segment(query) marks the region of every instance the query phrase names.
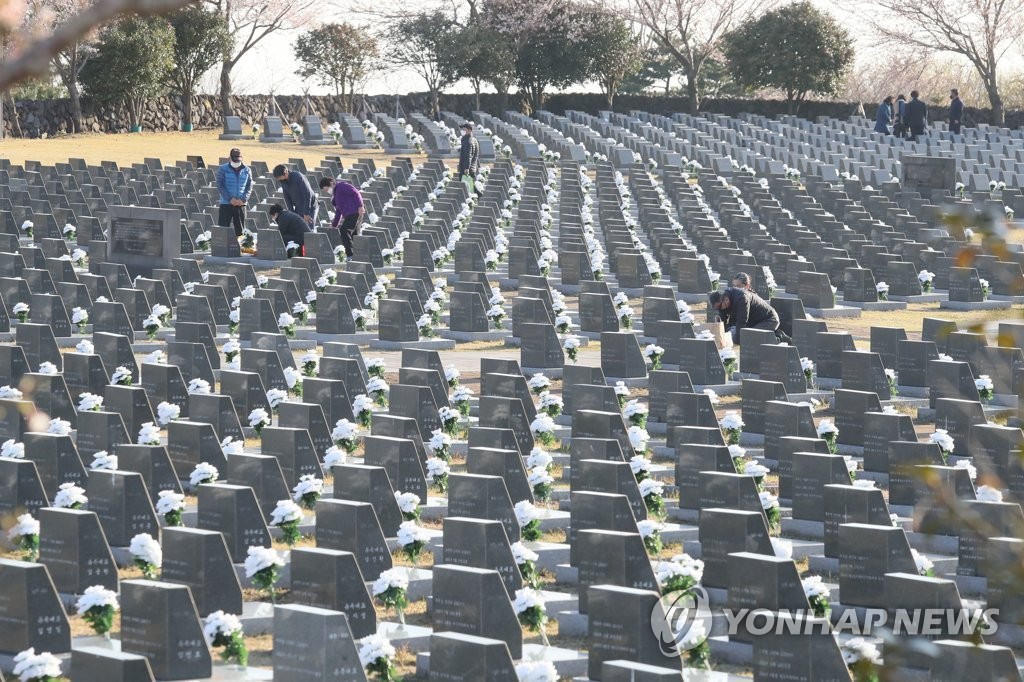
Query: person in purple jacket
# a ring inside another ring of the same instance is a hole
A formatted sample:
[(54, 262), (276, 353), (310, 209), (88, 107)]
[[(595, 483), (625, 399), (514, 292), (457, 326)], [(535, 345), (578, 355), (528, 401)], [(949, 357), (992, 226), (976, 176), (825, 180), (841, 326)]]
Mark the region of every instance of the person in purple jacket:
[(332, 194), (332, 202), (335, 209), (335, 215), (331, 225), (340, 229), (341, 240), (348, 258), (353, 257), (352, 239), (358, 232), (359, 221), (366, 212), (360, 190), (347, 180), (336, 180), (329, 178), (322, 178), (318, 184), (321, 190)]

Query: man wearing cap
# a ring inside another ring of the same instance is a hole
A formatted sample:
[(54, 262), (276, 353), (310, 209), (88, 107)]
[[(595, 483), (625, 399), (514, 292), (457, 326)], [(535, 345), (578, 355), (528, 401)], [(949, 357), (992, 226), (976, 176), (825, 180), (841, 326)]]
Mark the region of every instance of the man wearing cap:
[(281, 185), (286, 208), (302, 217), (308, 225), (315, 226), (319, 205), (316, 193), (305, 176), (297, 171), (291, 171), (282, 163), (273, 168), (273, 176)]
[[(464, 179), (467, 175), (471, 181), (475, 182), (475, 178), (479, 170), (479, 144), (473, 135), (474, 127), (472, 122), (467, 121), (463, 123), (461, 127), (462, 133), (459, 163), (457, 173), (458, 179), (465, 181)], [(467, 182), (471, 188), (474, 186), (472, 182)]]
[(236, 236), (241, 236), (245, 220), (245, 210), (253, 185), (250, 168), (243, 163), (240, 148), (231, 148), (228, 161), (218, 166), (216, 173), (216, 179), (219, 195), (218, 225), (222, 227), (234, 226)]
[(780, 318), (774, 308), (766, 301), (750, 290), (733, 287), (722, 290), (709, 293), (709, 306), (718, 312), (720, 318), (731, 335), (735, 344), (740, 343), (740, 330), (744, 328), (760, 329), (773, 331), (778, 340), (789, 343), (792, 339), (780, 329)]

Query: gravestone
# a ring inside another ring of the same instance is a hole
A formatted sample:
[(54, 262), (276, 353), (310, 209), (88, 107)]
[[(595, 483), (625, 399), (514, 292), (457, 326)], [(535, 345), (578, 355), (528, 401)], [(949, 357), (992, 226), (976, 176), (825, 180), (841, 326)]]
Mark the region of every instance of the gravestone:
[(209, 650), (204, 639), (202, 623), (189, 590), (187, 586), (147, 580), (126, 580), (121, 583), (121, 651), (143, 655), (149, 660), (155, 677), (161, 680), (186, 680), (208, 677), (212, 672), (212, 664)]
[(589, 613), (588, 599), (589, 589), (594, 586), (607, 584), (640, 589), (657, 589), (657, 580), (643, 544), (643, 538), (636, 532), (622, 532), (593, 529), (585, 529), (577, 532), (575, 536), (574, 559), (579, 570), (579, 608), (581, 613)]
[(513, 502), (501, 477), (454, 473), (449, 475), (448, 508), (448, 516), (484, 519), (501, 522), (509, 541), (515, 542), (520, 540), (520, 528), (514, 511)]
[(856, 523), (839, 525), (839, 584), (845, 605), (879, 608), (887, 608), (889, 604), (886, 598), (883, 576), (887, 573), (898, 572), (917, 573), (916, 565), (910, 551), (910, 546), (903, 529), (890, 525), (878, 526)]
[(271, 547), (271, 538), (255, 495), (251, 488), (219, 483), (199, 485), (198, 490), (198, 509), (197, 526), (202, 529), (221, 532), (223, 536), (233, 563), (243, 563), (246, 557), (248, 547), (253, 546)]
[(659, 593), (655, 591), (610, 585), (599, 585), (589, 588), (588, 599), (589, 612), (587, 641), (588, 645), (588, 676), (592, 679), (602, 679), (602, 667), (606, 661), (622, 659), (669, 668), (681, 674), (682, 658), (675, 652), (667, 652), (664, 645), (654, 632), (669, 632), (674, 623), (669, 623), (663, 613)]
[(71, 649), (71, 632), (68, 619), (46, 567), (40, 564), (0, 558), (0, 593), (0, 617), (5, 625), (0, 630), (0, 652), (16, 654), (30, 647), (57, 654), (64, 653)]
[(884, 526), (891, 523), (888, 506), (880, 489), (876, 487), (864, 487), (845, 484), (831, 484), (823, 487), (824, 507), (824, 554), (828, 557), (838, 557), (841, 548), (839, 544), (839, 529), (842, 524), (854, 523)]
[(635, 378), (647, 376), (647, 365), (637, 340), (637, 336), (631, 332), (602, 332), (601, 337), (601, 366), (607, 378)]
[(40, 534), (39, 562), (47, 568), (59, 593), (82, 594), (87, 587), (97, 584), (116, 591), (118, 582), (117, 568), (96, 514), (90, 511), (56, 508), (39, 509)]
[(101, 680), (105, 682), (152, 682), (154, 678), (148, 659), (143, 656), (136, 655), (99, 647), (81, 646), (75, 648), (72, 652), (70, 665), (77, 680)]
[(316, 679), (335, 680), (342, 682), (361, 682), (367, 679), (359, 657), (358, 646), (345, 613), (309, 606), (288, 604), (276, 606), (274, 612), (273, 679), (285, 682), (303, 682)]
[(350, 552), (355, 555), (363, 576), (375, 576), (392, 567), (392, 557), (372, 505), (365, 503), (331, 499), (320, 499), (316, 507), (316, 545), (320, 548)]
[(85, 483), (86, 495), (89, 500), (88, 508), (95, 513), (100, 521), (109, 544), (113, 546), (127, 546), (133, 537), (141, 533), (147, 533), (155, 537), (159, 535), (160, 526), (146, 487), (145, 482), (140, 474), (127, 471), (92, 471)]
[(180, 212), (173, 209), (164, 209), (135, 206), (108, 206), (109, 236), (107, 242), (106, 261), (123, 264), (132, 276), (153, 277), (153, 269), (170, 269), (172, 260), (179, 257), (181, 252)]
[(516, 590), (523, 588), (523, 580), (513, 556), (510, 544), (501, 523), (497, 521), (447, 516), (443, 522), (443, 564), (472, 567), (497, 571), (501, 577), (509, 598), (514, 599)]
[(163, 552), (161, 581), (186, 585), (190, 590), (199, 613), (211, 613), (218, 610), (231, 614), (243, 614), (242, 589), (222, 534), (214, 531), (180, 527), (169, 527), (162, 530), (161, 541)]
[(345, 612), (354, 637), (361, 638), (377, 632), (377, 620), (372, 598), (367, 588), (355, 555), (349, 552), (317, 548), (292, 549), (291, 556), (291, 599), (297, 603)]
[(522, 629), (497, 571), (462, 566), (442, 565), (434, 567), (432, 587), (432, 621), (436, 630), (481, 636), (497, 639), (506, 643), (513, 658), (518, 660), (522, 655)]
[(12, 518), (25, 512), (35, 515), (40, 508), (49, 506), (49, 500), (35, 465), (31, 460), (0, 458), (0, 515)]
[(707, 587), (728, 588), (727, 578), (728, 556), (734, 552), (751, 552), (770, 556), (774, 555), (765, 518), (762, 512), (752, 512), (729, 509), (705, 508), (701, 511), (699, 523), (699, 537), (705, 569), (703, 583)]
[(430, 646), (430, 675), (439, 679), (454, 682), (472, 682), (485, 679), (491, 682), (519, 682), (508, 647), (504, 641), (471, 635), (451, 632), (435, 632), (431, 635)]

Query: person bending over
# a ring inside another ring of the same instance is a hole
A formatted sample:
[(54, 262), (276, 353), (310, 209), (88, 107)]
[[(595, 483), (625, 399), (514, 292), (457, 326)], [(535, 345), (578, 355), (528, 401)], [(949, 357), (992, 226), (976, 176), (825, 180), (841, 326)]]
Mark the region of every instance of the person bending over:
[(709, 306), (718, 311), (718, 315), (731, 335), (734, 345), (740, 342), (740, 330), (744, 328), (759, 329), (773, 331), (779, 341), (790, 342), (791, 338), (780, 329), (780, 319), (777, 312), (769, 303), (752, 291), (735, 287), (729, 287), (723, 290), (716, 291), (709, 293)]
[(300, 247), (299, 254), (304, 254), (304, 234), (311, 233), (312, 229), (303, 217), (294, 212), (287, 210), (280, 204), (274, 204), (268, 209), (268, 214), (277, 224), (282, 237), (286, 245), (292, 241)]

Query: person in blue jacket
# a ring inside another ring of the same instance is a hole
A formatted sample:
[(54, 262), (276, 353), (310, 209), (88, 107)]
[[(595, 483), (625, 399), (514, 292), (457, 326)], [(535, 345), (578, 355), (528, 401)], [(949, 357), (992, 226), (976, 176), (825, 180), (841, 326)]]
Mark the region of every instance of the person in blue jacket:
[(889, 134), (893, 116), (892, 103), (893, 105), (893, 98), (890, 94), (880, 104), (877, 110), (874, 131), (885, 134)]
[(216, 179), (219, 195), (218, 226), (225, 227), (234, 226), (236, 236), (241, 236), (245, 220), (245, 209), (249, 199), (253, 184), (250, 168), (243, 163), (241, 151), (237, 148), (231, 148), (229, 157), (229, 161), (219, 166), (216, 172)]

